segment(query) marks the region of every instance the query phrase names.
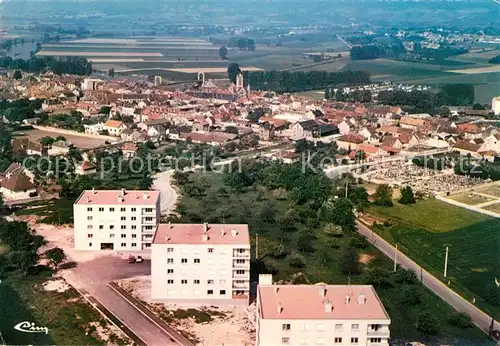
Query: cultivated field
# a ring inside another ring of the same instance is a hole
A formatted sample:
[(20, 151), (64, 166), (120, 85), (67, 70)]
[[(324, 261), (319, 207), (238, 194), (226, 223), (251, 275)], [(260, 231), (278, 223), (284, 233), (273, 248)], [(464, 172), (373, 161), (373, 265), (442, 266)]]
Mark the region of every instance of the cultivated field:
[(493, 73), (499, 73), (500, 71), (500, 65), (494, 65), (492, 66), (476, 68), (463, 69), (449, 70), (445, 72), (448, 72), (464, 74), (472, 74)]
[(151, 53), (143, 52), (139, 53), (135, 52), (125, 52), (127, 53), (119, 52), (93, 52), (81, 51), (77, 52), (51, 51), (46, 51), (44, 50), (37, 53), (38, 56), (78, 56), (87, 57), (98, 56), (102, 56), (115, 57), (113, 56), (121, 57), (125, 56), (154, 57), (161, 57), (164, 55), (161, 53)]
[(75, 147), (84, 149), (93, 148), (101, 146), (105, 144), (105, 140), (101, 139), (91, 138), (82, 136), (74, 135), (59, 134), (52, 132), (35, 129), (25, 132), (23, 132), (27, 134), (19, 137), (26, 137), (30, 138), (30, 140), (34, 142), (38, 142), (41, 138), (49, 136), (50, 137), (56, 137), (60, 135), (64, 136), (67, 140), (71, 142)]

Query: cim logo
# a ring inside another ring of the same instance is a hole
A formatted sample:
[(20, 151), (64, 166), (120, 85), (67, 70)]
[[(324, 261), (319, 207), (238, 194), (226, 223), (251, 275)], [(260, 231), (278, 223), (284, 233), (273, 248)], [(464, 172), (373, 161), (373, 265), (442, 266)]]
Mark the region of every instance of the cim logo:
[(37, 327), (34, 323), (26, 321), (23, 321), (14, 326), (14, 330), (15, 329), (21, 332), (30, 333), (44, 333), (47, 335), (49, 331), (47, 327)]

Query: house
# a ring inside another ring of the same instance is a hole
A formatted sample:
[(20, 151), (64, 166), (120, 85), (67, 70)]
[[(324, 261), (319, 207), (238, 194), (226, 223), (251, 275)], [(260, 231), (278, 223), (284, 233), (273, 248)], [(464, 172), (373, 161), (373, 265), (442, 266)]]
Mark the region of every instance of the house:
[(52, 144), (50, 149), (48, 149), (48, 155), (53, 156), (67, 155), (73, 146), (72, 142), (61, 140)]
[(80, 175), (84, 175), (95, 174), (97, 170), (96, 168), (97, 168), (95, 164), (91, 162), (87, 161), (83, 161), (83, 162), (75, 167), (75, 174)]
[(167, 128), (162, 125), (153, 125), (155, 126), (150, 126), (147, 131), (147, 133), (148, 137), (161, 138), (163, 138), (167, 133)]
[(115, 120), (109, 120), (104, 123), (103, 130), (107, 130), (109, 134), (109, 135), (116, 136), (120, 136), (121, 133), (127, 128), (125, 124), (121, 121)]
[(364, 144), (360, 144), (357, 150), (359, 151), (363, 151), (366, 155), (368, 159), (373, 159), (382, 157), (389, 156), (389, 153), (385, 150), (380, 147), (377, 146)]
[(484, 142), (481, 149), (485, 151), (492, 151), (498, 153), (500, 153), (500, 133), (495, 133), (497, 134), (491, 135), (489, 136), (484, 139)]
[(0, 192), (6, 200), (16, 200), (27, 199), (37, 195), (36, 185), (34, 183), (34, 176), (19, 163), (12, 163), (1, 176), (0, 187)]
[(19, 157), (30, 156), (30, 155), (43, 156), (47, 155), (47, 150), (41, 143), (37, 142), (33, 142), (27, 137), (23, 137), (21, 138), (16, 138), (12, 139), (12, 150), (15, 155)]
[(260, 274), (257, 288), (256, 311), (256, 346), (297, 345), (366, 345), (389, 346), (391, 320), (375, 290), (372, 285), (329, 285), (322, 283), (314, 285), (310, 284), (292, 285), (273, 284), (271, 274)]
[(417, 118), (409, 116), (405, 116), (400, 119), (399, 123), (402, 128), (410, 129), (413, 130), (417, 130), (422, 129), (427, 126), (431, 124), (430, 123), (429, 121), (423, 118)]
[(462, 155), (466, 156), (470, 154), (472, 156), (477, 157), (481, 157), (481, 155), (479, 152), (481, 148), (482, 144), (476, 144), (469, 142), (465, 140), (458, 140), (453, 147), (453, 150), (457, 151)]
[(131, 158), (135, 156), (137, 152), (137, 144), (133, 142), (127, 142), (122, 145), (121, 150), (123, 154), (123, 156), (127, 158)]
[(274, 139), (275, 133), (275, 125), (269, 122), (262, 122), (264, 123), (260, 123), (259, 130), (259, 138), (264, 141), (270, 141)]
[(377, 132), (375, 128), (371, 127), (366, 127), (364, 128), (357, 133), (361, 135), (362, 135), (365, 140), (369, 143), (378, 143), (380, 137)]
[(250, 288), (250, 242), (247, 224), (177, 224), (158, 224), (152, 244), (151, 257), (151, 296), (154, 300), (173, 302), (216, 304), (248, 305)]
[(481, 138), (482, 136), (482, 131), (480, 127), (475, 124), (469, 123), (465, 123), (457, 125), (458, 132), (463, 138), (468, 139), (474, 139)]
[(336, 125), (338, 126), (339, 132), (342, 135), (350, 133), (350, 131), (352, 124), (351, 125), (347, 122), (345, 120), (343, 121)]
[(341, 136), (336, 142), (339, 148), (342, 149), (351, 151), (352, 150), (357, 150), (359, 145), (360, 144), (364, 142), (364, 140), (363, 136), (358, 134), (352, 133)]
[(95, 135), (99, 135), (104, 129), (104, 123), (100, 122), (99, 122), (95, 124), (89, 124), (91, 125), (84, 124), (84, 130), (85, 134)]
[(277, 159), (282, 161), (283, 162), (288, 164), (292, 164), (300, 161), (300, 154), (296, 153), (297, 152), (286, 151), (285, 152), (281, 152), (274, 155), (273, 154), (273, 159)]
[(128, 191), (123, 189), (119, 190), (84, 190), (73, 205), (74, 219), (74, 250), (91, 250), (98, 251), (107, 249), (119, 251), (137, 251), (149, 249), (160, 217), (160, 192), (147, 190), (143, 191)]

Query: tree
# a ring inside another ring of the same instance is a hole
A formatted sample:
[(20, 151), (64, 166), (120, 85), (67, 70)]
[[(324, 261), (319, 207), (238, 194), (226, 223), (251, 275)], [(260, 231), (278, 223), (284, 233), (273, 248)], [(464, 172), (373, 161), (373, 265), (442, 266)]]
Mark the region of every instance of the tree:
[(271, 254), (272, 257), (279, 259), (284, 258), (287, 254), (285, 247), (283, 243), (278, 243), (274, 248)]
[(431, 313), (426, 311), (419, 315), (416, 320), (415, 324), (415, 328), (426, 335), (433, 335), (438, 333), (439, 329), (439, 321)]
[(336, 225), (332, 223), (327, 223), (324, 228), (324, 232), (328, 235), (334, 237), (342, 237), (343, 235), (342, 227), (338, 225)]
[(361, 235), (358, 233), (353, 233), (349, 239), (349, 245), (352, 246), (356, 248), (360, 248), (362, 249), (367, 247), (368, 246), (368, 242), (365, 237)]
[(315, 238), (316, 240), (316, 234), (315, 236), (314, 231), (306, 229), (306, 230), (301, 230), (298, 237), (296, 246), (299, 251), (303, 252), (310, 253), (314, 252), (314, 248), (313, 245)]
[(389, 207), (393, 205), (392, 200), (392, 189), (389, 185), (385, 184), (382, 184), (378, 186), (374, 195), (375, 200), (373, 204), (381, 206)]
[(114, 77), (115, 73), (115, 72), (114, 68), (112, 68), (108, 70), (108, 75), (112, 78)]
[(57, 270), (58, 265), (62, 263), (66, 258), (66, 256), (63, 249), (59, 248), (60, 247), (56, 247), (46, 251), (44, 254), (45, 256), (50, 262), (55, 270)]
[(401, 197), (398, 202), (402, 204), (406, 204), (406, 205), (415, 203), (416, 202), (415, 199), (411, 186), (407, 186), (400, 189), (401, 193)]
[(331, 222), (337, 225), (341, 226), (344, 231), (350, 232), (355, 230), (355, 216), (353, 212), (353, 206), (350, 200), (344, 198), (340, 198), (335, 200), (331, 199), (326, 202), (322, 209), (322, 213), (327, 221)]
[(474, 325), (471, 318), (468, 314), (461, 312), (457, 312), (450, 316), (447, 321), (449, 323), (462, 329), (465, 329), (472, 328)]
[(233, 83), (235, 84), (236, 82), (236, 78), (239, 73), (241, 73), (241, 70), (238, 64), (236, 63), (230, 63), (228, 66), (227, 71), (229, 80)]
[(364, 283), (372, 285), (376, 287), (390, 286), (391, 283), (390, 283), (389, 279), (390, 275), (388, 271), (386, 269), (377, 266), (377, 267), (370, 268), (364, 275)]
[(228, 58), (227, 53), (228, 55), (228, 51), (226, 47), (225, 46), (221, 46), (219, 50), (219, 55), (222, 60), (227, 60)]
[(348, 189), (348, 199), (355, 205), (359, 208), (362, 208), (368, 205), (368, 193), (366, 189), (362, 186), (353, 186)]
[(22, 74), (20, 70), (15, 70), (13, 74), (13, 78), (17, 80), (21, 79), (22, 78)]
[(394, 274), (396, 282), (404, 284), (409, 284), (407, 285), (415, 284), (419, 283), (419, 280), (414, 270), (407, 270), (401, 267), (398, 267), (396, 273)]
[(295, 253), (290, 256), (289, 261), (290, 266), (294, 268), (301, 268), (305, 267), (305, 264), (304, 257), (299, 254), (298, 254)]
[(339, 261), (339, 267), (342, 273), (348, 275), (352, 274), (356, 274), (360, 272), (358, 257), (358, 255), (355, 249), (349, 246), (348, 246), (343, 249)]
[(493, 305), (498, 306), (500, 306), (500, 287), (497, 286), (495, 282), (491, 282), (491, 283), (486, 285), (485, 289), (485, 293), (484, 297), (486, 301)]
[(419, 290), (414, 287), (407, 285), (403, 285), (398, 291), (396, 298), (396, 301), (399, 306), (405, 308), (412, 306), (418, 305), (422, 302), (422, 298)]

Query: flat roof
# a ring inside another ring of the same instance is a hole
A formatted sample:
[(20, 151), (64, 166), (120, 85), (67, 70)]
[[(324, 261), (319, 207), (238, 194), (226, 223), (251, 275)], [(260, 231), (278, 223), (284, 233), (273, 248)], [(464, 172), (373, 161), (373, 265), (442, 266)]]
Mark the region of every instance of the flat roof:
[[(374, 289), (372, 285), (327, 285), (317, 284), (315, 285), (259, 285), (258, 292), (259, 292), (261, 309), (260, 316), (265, 319), (351, 319), (384, 320), (390, 319), (384, 307)], [(332, 309), (330, 310), (325, 306), (331, 302)], [(361, 304), (358, 299), (365, 302)], [(350, 296), (349, 300), (345, 297)]]
[(84, 190), (82, 193), (75, 203), (75, 204), (98, 205), (116, 205), (120, 204), (125, 205), (156, 205), (156, 204), (160, 196), (160, 191), (144, 190), (127, 190), (124, 189), (120, 190)]
[(244, 224), (206, 224), (206, 238), (203, 237), (205, 230), (205, 224), (181, 224), (174, 223), (170, 224), (158, 224), (152, 244), (193, 244), (244, 245), (250, 245), (248, 225)]

